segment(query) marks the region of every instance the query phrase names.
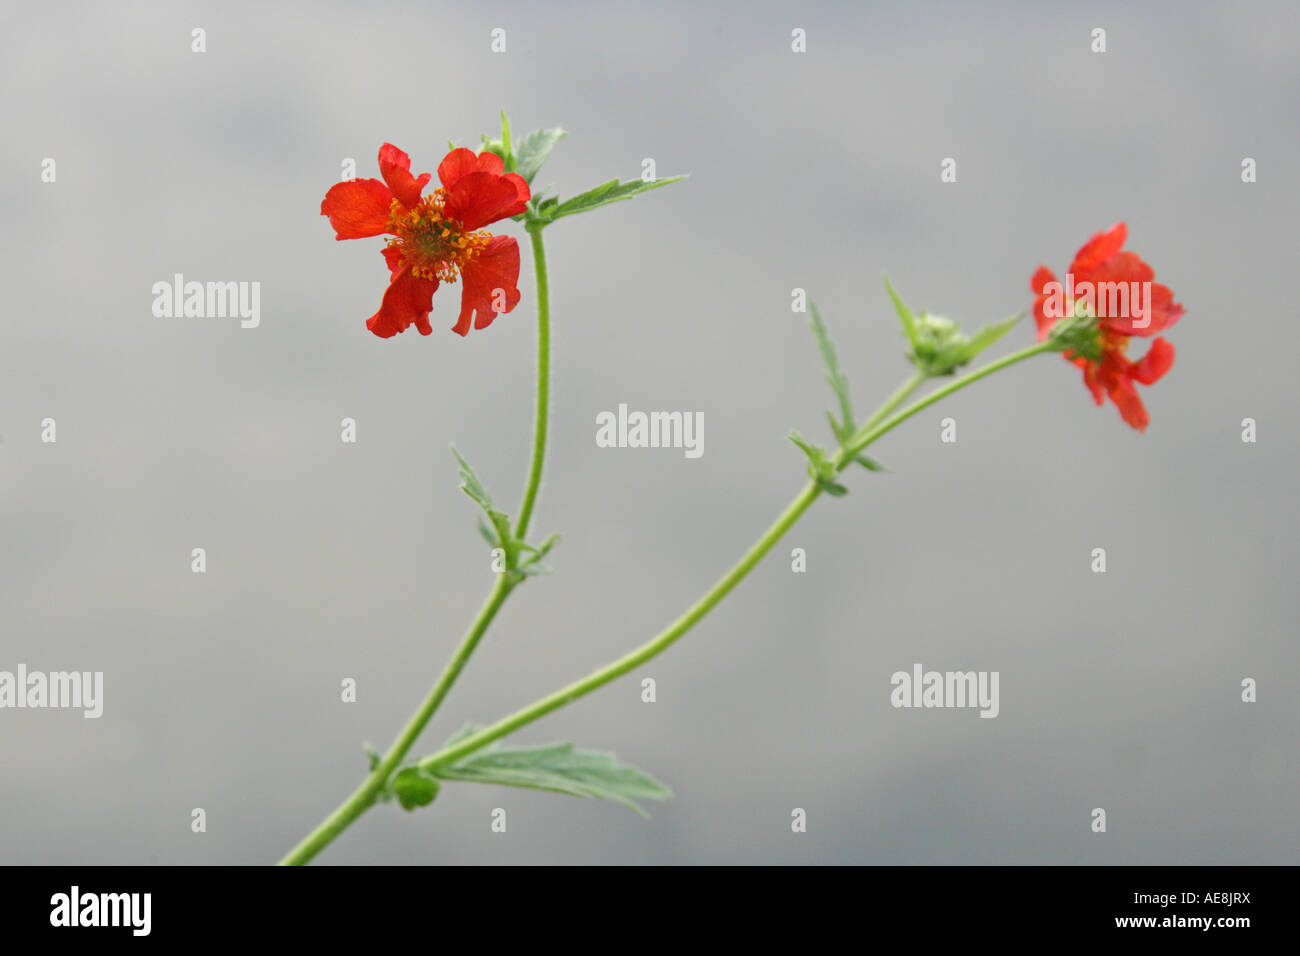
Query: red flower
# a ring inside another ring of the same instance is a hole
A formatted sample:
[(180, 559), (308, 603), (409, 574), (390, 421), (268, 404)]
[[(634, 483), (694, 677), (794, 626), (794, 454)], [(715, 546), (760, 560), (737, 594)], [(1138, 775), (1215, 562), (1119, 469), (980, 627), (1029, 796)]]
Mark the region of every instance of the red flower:
[(531, 195), (527, 182), (516, 173), (505, 173), (501, 158), (488, 152), (477, 156), (467, 148), (452, 149), (437, 168), (442, 186), (421, 197), (431, 174), (411, 175), (409, 155), (386, 142), (377, 156), (383, 181), (368, 179), (341, 182), (331, 187), (320, 206), (340, 240), (390, 235), (383, 253), (391, 274), (379, 311), (367, 320), (367, 327), (378, 336), (389, 338), (414, 324), (421, 334), (431, 334), (432, 298), (440, 283), (463, 279), (461, 310), (453, 331), (463, 336), (473, 327), (487, 328), (499, 313), (512, 311), (521, 298), (516, 286), (520, 265), (519, 248), (515, 238), (495, 236), (481, 227), (524, 212)]
[(1125, 422), (1143, 432), (1150, 419), (1134, 384), (1152, 385), (1174, 364), (1174, 346), (1162, 337), (1155, 338), (1145, 356), (1135, 363), (1126, 354), (1131, 336), (1149, 337), (1170, 327), (1186, 312), (1183, 306), (1175, 302), (1169, 287), (1153, 282), (1154, 270), (1134, 253), (1121, 250), (1127, 235), (1126, 224), (1121, 222), (1095, 235), (1077, 252), (1063, 286), (1049, 268), (1040, 266), (1029, 282), (1035, 294), (1034, 312), (1039, 341), (1045, 340), (1058, 321), (1076, 316), (1076, 308), (1097, 320), (1097, 351), (1092, 358), (1067, 350), (1064, 357), (1083, 370), (1085, 383), (1099, 406), (1109, 395)]

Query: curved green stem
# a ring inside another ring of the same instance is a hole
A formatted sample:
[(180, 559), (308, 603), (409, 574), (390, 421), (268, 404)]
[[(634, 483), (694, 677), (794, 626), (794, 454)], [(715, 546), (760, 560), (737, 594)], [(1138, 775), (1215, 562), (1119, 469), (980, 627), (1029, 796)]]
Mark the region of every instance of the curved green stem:
[[(499, 610), (518, 582), (503, 573), (498, 576), (492, 591), (429, 694), (394, 741), (385, 755), (354, 793), (280, 861), (280, 865), (301, 865), (310, 861), (373, 804), (391, 776), (409, 751), (449, 692)], [(520, 539), (524, 537), (538, 492), (546, 448), (549, 396), (549, 308), (547, 270), (541, 228), (530, 228), (537, 286), (538, 332), (537, 391), (532, 460), (515, 536)]]
[[(654, 638), (615, 661), (502, 719), (490, 726), (419, 761), (422, 768), (431, 769), (453, 762), (578, 699), (609, 683), (666, 650), (702, 619), (754, 568), (822, 493), (816, 482), (810, 482), (759, 539), (721, 579), (680, 617)], [(1048, 350), (1044, 343), (1014, 353), (955, 380), (892, 417), (886, 417), (924, 381), (923, 376), (913, 376), (862, 426), (849, 444), (838, 452), (834, 459), (837, 468), (845, 468), (856, 454), (906, 420), (946, 396), (1000, 369)]]
[(861, 426), (842, 451), (837, 467), (841, 469), (847, 466), (853, 456), (906, 420), (951, 394), (999, 370), (1044, 352), (1056, 350), (1050, 342), (1043, 342), (1007, 355), (954, 380), (923, 398), (904, 411), (882, 422), (875, 423), (871, 420)]
[(874, 427), (891, 413), (919, 387), (925, 382), (927, 377), (924, 372), (918, 370), (910, 377), (858, 428), (858, 433)]
[(672, 625), (644, 645), (584, 678), (557, 691), (487, 728), (421, 761), (420, 766), (427, 769), (452, 762), (597, 689), (654, 657), (669, 647), (700, 620), (738, 584), (822, 493), (818, 484), (810, 482), (734, 567)]
[(280, 861), (280, 865), (303, 865), (313, 858), (374, 803), (390, 777), (413, 745), (442, 701), (513, 587), (502, 574), (456, 652), (431, 692), (394, 741), (385, 756), (353, 794)]
[(535, 417), (533, 450), (529, 474), (516, 525), (515, 538), (525, 538), (541, 482), (547, 439), (549, 396), (549, 357), (550, 351), (548, 278), (541, 226), (529, 227), (535, 269), (538, 316), (537, 369)]

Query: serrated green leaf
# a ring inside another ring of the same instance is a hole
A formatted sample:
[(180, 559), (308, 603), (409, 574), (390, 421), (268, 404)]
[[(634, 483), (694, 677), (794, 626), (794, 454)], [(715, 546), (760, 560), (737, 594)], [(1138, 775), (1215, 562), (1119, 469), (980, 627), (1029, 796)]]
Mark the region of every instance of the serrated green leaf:
[(809, 306), (811, 323), (827, 372), (826, 378), (836, 395), (840, 409), (841, 421), (837, 423), (832, 416), (831, 423), (834, 433), (841, 441), (852, 432), (854, 425), (854, 415), (852, 407), (848, 380), (840, 368), (836, 352), (816, 304), (810, 301)]
[(417, 766), (409, 766), (397, 771), (388, 786), (403, 808), (410, 811), (418, 807), (430, 805), (436, 797), (440, 789), (440, 785), (437, 779)]
[(508, 560), (512, 563), (515, 552), (512, 533), (508, 515), (496, 509), (491, 497), (473, 469), (453, 445), (451, 450), (459, 465), (459, 474), (461, 481), (461, 489), (482, 508), (496, 533), (494, 538), (483, 525), (480, 518), (479, 527), (480, 532), (490, 544), (501, 547), (506, 550)]
[(683, 180), (685, 175), (658, 179), (648, 182), (640, 179), (627, 181), (612, 180), (560, 203), (546, 212), (545, 217), (548, 221), (554, 221), (567, 216), (581, 213), (616, 202), (630, 199), (639, 194)]
[(494, 510), (493, 501), (472, 467), (452, 444), (451, 451), (458, 463), (462, 489), (486, 511)]
[(568, 134), (560, 128), (534, 130), (522, 138), (515, 149), (516, 172), (531, 185), (533, 179), (543, 166), (554, 146)]
[(914, 351), (920, 343), (914, 314), (897, 293), (887, 277), (884, 281), (885, 287), (892, 301), (906, 337)]
[[(614, 754), (576, 749), (571, 743), (565, 742), (530, 748), (507, 748), (489, 746), (452, 765), (433, 768), (431, 773), (444, 780), (500, 785), (550, 791), (576, 796), (610, 800), (624, 805), (642, 815), (647, 815), (637, 800), (664, 800), (672, 795), (669, 789), (644, 771), (620, 762)], [(473, 733), (475, 728), (467, 727), (448, 740), (450, 745)]]

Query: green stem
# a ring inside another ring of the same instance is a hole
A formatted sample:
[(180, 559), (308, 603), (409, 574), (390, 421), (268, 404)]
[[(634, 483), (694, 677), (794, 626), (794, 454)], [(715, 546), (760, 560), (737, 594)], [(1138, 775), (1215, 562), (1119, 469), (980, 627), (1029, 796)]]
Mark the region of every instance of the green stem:
[[(405, 757), (451, 689), (502, 605), (517, 584), (505, 573), (498, 576), (492, 591), (427, 697), (412, 716), (380, 762), (350, 797), (283, 858), (280, 865), (301, 865), (310, 861), (374, 803), (390, 777)], [(546, 447), (549, 395), (549, 309), (547, 271), (541, 232), (539, 228), (530, 228), (537, 286), (538, 321), (537, 395), (532, 457), (526, 489), (515, 536), (520, 539), (524, 537), (539, 488)]]
[(526, 534), (540, 486), (547, 440), (549, 396), (550, 335), (549, 328), (549, 295), (546, 262), (541, 226), (529, 228), (536, 275), (538, 318), (536, 411), (535, 416), (533, 451), (528, 479), (516, 526), (515, 537), (522, 540)]
[(923, 383), (927, 377), (924, 372), (918, 370), (899, 387), (858, 429), (859, 433), (875, 426), (891, 413)]
[(1005, 356), (954, 380), (923, 398), (904, 411), (882, 422), (869, 421), (861, 426), (842, 451), (837, 467), (844, 469), (856, 454), (906, 420), (951, 394), (999, 370), (1044, 352), (1054, 350), (1051, 342), (1042, 342)]
[(513, 587), (502, 574), (466, 635), (432, 691), (399, 734), (381, 761), (353, 794), (280, 861), (280, 865), (303, 865), (313, 858), (374, 803), (390, 777), (413, 745), (442, 701)]
[[(429, 770), (458, 760), (615, 680), (666, 650), (709, 613), (763, 558), (822, 493), (816, 482), (810, 482), (732, 569), (669, 627), (638, 648), (583, 678), (523, 708), (476, 733), (421, 760), (420, 767)], [(909, 418), (948, 395), (998, 370), (1047, 350), (1044, 343), (1011, 354), (952, 382), (890, 418), (886, 418), (925, 378), (916, 374), (891, 396), (863, 425), (850, 443), (835, 456), (836, 466), (841, 469), (852, 461), (853, 456)]]
[(656, 637), (623, 657), (452, 746), (448, 747), (421, 761), (419, 766), (428, 769), (452, 762), (597, 689), (654, 657), (669, 647), (700, 620), (738, 584), (822, 493), (817, 483), (810, 482), (776, 521), (723, 578), (676, 621)]

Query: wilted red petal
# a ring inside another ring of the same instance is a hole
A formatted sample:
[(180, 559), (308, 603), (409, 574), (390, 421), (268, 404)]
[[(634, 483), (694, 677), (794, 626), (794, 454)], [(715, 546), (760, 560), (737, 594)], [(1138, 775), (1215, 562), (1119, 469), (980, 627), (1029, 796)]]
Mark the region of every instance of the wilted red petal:
[(1144, 385), (1152, 385), (1167, 373), (1174, 363), (1175, 351), (1174, 346), (1164, 338), (1156, 338), (1143, 358), (1131, 366), (1130, 373), (1133, 379)]
[(465, 231), (472, 232), (500, 219), (520, 214), (526, 207), (527, 198), (521, 199), (517, 185), (512, 179), (487, 172), (476, 171), (459, 177), (447, 190), (444, 210), (447, 216), (459, 222)]
[(1109, 229), (1097, 233), (1078, 251), (1070, 267), (1070, 273), (1074, 275), (1077, 283), (1081, 276), (1089, 272), (1099, 264), (1119, 252), (1126, 240), (1127, 228), (1125, 222), (1118, 222)]
[(463, 289), (460, 315), (453, 331), (463, 336), (468, 334), (469, 328), (483, 329), (489, 326), (497, 315), (496, 306), (501, 305), (500, 313), (511, 312), (522, 296), (516, 287), (520, 266), (520, 256), (518, 244), (514, 238), (497, 236), (490, 240), (481, 253), (465, 265), (462, 270)]
[(367, 321), (367, 328), (380, 337), (387, 338), (404, 331), (413, 323), (424, 336), (432, 333), (428, 318), (432, 305), (432, 297), (438, 286), (438, 281), (414, 277), (404, 268), (393, 279), (384, 294), (380, 310)]
[(394, 195), (384, 183), (375, 179), (361, 179), (335, 184), (327, 193), (321, 205), (321, 214), (328, 216), (338, 240), (370, 237), (389, 232), (389, 209)]
[(425, 173), (417, 178), (410, 174), (410, 155), (389, 143), (385, 143), (379, 150), (378, 158), (381, 174), (394, 195), (403, 206), (409, 209), (419, 204), (421, 191), (431, 178), (431, 174)]

